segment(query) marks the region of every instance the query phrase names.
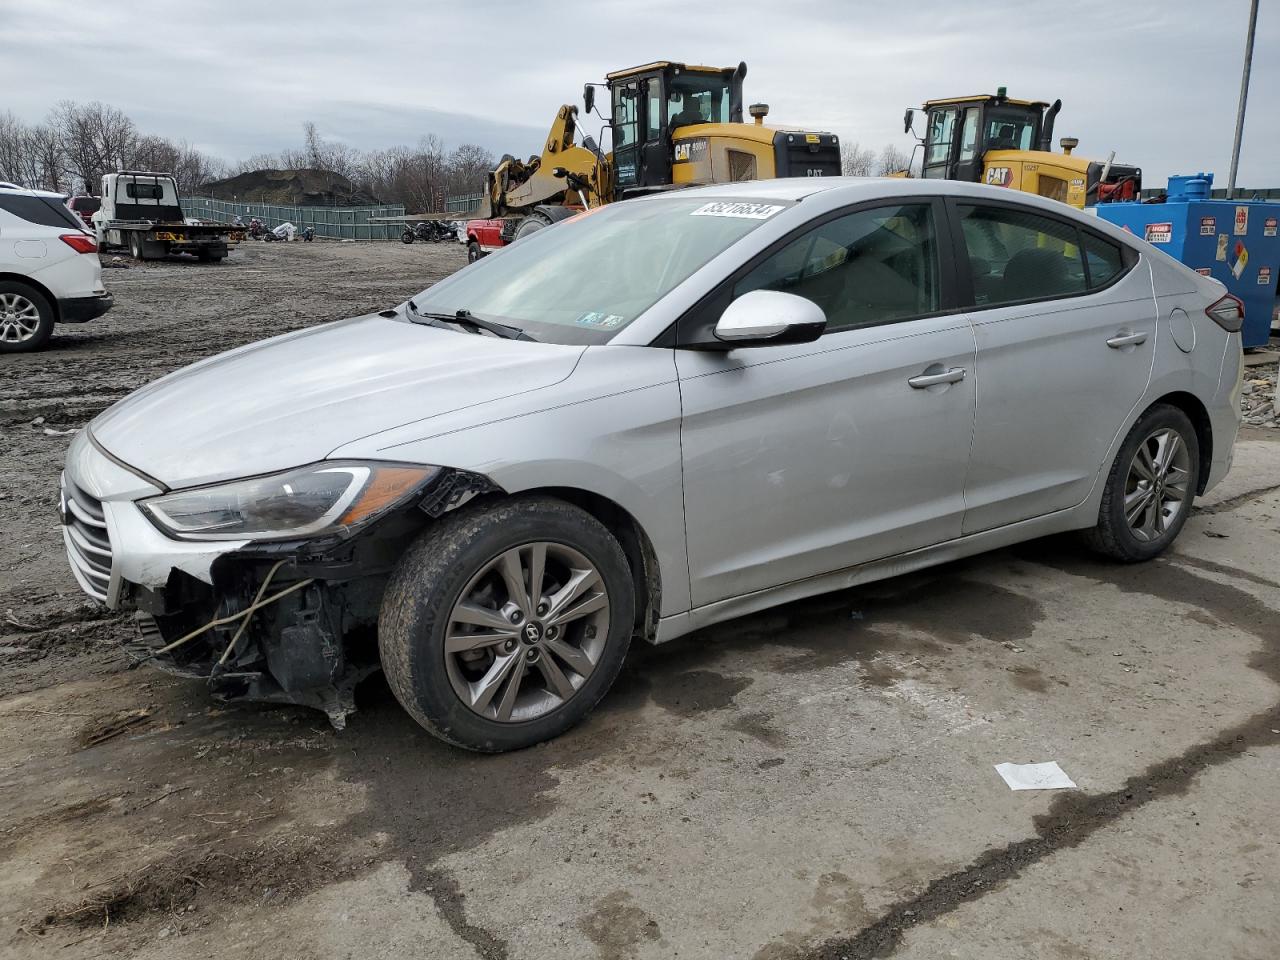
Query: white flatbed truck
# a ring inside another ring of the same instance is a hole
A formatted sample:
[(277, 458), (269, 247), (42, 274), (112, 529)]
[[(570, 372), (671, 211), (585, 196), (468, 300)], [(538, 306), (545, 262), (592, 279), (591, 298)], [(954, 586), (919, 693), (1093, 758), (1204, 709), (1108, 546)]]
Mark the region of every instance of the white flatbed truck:
[(243, 239), (244, 229), (228, 224), (188, 222), (181, 208), (175, 179), (170, 174), (144, 171), (122, 171), (104, 175), (101, 182), (101, 208), (93, 214), (92, 220), (100, 247), (126, 247), (135, 259), (161, 258), (174, 253), (191, 253), (203, 261), (217, 261), (226, 257), (229, 247)]

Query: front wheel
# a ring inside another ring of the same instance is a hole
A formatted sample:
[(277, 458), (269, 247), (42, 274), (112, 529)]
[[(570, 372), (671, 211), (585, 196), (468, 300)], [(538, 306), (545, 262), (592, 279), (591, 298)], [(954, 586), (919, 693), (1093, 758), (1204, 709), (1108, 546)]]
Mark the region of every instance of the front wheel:
[(497, 752), (526, 747), (558, 735), (581, 721), (608, 690), (620, 670), (631, 638), (635, 600), (628, 563), (617, 541), (599, 521), (578, 507), (551, 498), (527, 497), (451, 515), (422, 536), (399, 562), (384, 593), (378, 630), (381, 659), (389, 683), (398, 700), (425, 729), (448, 742), (477, 751)]
[(1186, 413), (1175, 407), (1159, 403), (1146, 411), (1132, 427), (1120, 449), (1108, 475), (1096, 526), (1085, 535), (1093, 549), (1124, 562), (1149, 560), (1164, 551), (1177, 536), (1188, 517), (1199, 480), (1200, 458), (1197, 433)]
[(467, 260), (469, 264), (477, 261), (484, 255), (477, 241), (472, 240), (467, 243)]

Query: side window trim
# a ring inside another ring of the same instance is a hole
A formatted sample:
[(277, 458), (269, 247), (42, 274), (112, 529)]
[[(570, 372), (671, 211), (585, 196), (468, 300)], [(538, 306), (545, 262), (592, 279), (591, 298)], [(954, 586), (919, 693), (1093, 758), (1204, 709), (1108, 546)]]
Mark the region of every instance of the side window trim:
[(651, 346), (678, 348), (687, 343), (702, 342), (698, 336), (687, 336), (690, 319), (697, 321), (701, 313), (713, 307), (718, 299), (727, 293), (751, 272), (790, 244), (830, 222), (850, 215), (880, 208), (914, 203), (930, 205), (935, 224), (935, 236), (939, 260), (939, 310), (861, 326), (825, 332), (822, 337), (941, 316), (966, 313), (970, 308), (962, 303), (957, 284), (956, 250), (953, 234), (945, 228), (950, 218), (942, 195), (927, 194), (875, 199), (845, 206), (816, 217), (777, 240), (737, 269), (680, 316), (671, 326), (651, 342)]
[[(1140, 254), (1128, 245), (1046, 211), (1001, 199), (971, 198), (948, 196), (944, 200), (950, 227), (949, 233), (954, 254), (954, 264), (958, 278), (959, 301), (966, 312), (978, 312), (1056, 300), (1065, 300), (1094, 295), (1108, 289), (1130, 274), (1140, 259)], [(986, 305), (976, 304), (967, 243), (964, 236), (958, 208), (962, 203), (979, 203), (985, 206), (1000, 208), (1042, 217), (1075, 232), (1086, 280), (1086, 289), (1078, 292)], [(1083, 242), (1085, 236), (1090, 236), (1120, 249), (1123, 267), (1105, 284), (1095, 287), (1089, 284), (1088, 258), (1085, 254)]]

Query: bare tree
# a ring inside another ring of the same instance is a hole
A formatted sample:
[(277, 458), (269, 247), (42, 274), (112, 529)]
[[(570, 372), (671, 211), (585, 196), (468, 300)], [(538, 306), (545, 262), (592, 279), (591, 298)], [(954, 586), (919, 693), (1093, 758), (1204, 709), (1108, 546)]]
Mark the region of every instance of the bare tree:
[(868, 177), (872, 175), (876, 162), (876, 155), (873, 150), (862, 148), (859, 143), (846, 141), (841, 143), (841, 158), (842, 174), (846, 176), (861, 177)]
[(906, 172), (910, 162), (910, 158), (892, 143), (884, 147), (880, 154), (877, 165), (877, 176), (883, 176)]
[(96, 101), (84, 105), (65, 100), (56, 104), (49, 117), (49, 125), (57, 131), (70, 175), (87, 188), (95, 188), (102, 174), (127, 167), (137, 151), (139, 134), (132, 120), (119, 109)]

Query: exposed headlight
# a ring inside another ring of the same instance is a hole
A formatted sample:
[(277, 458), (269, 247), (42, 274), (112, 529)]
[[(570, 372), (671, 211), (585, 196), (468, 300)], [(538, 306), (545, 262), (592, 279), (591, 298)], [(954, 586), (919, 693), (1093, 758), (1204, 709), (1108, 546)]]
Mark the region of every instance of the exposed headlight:
[(164, 531), (175, 538), (194, 540), (280, 540), (351, 531), (404, 502), (440, 471), (440, 467), (356, 462), (323, 462), (290, 471), (205, 487), (180, 491), (142, 501), (138, 506)]

